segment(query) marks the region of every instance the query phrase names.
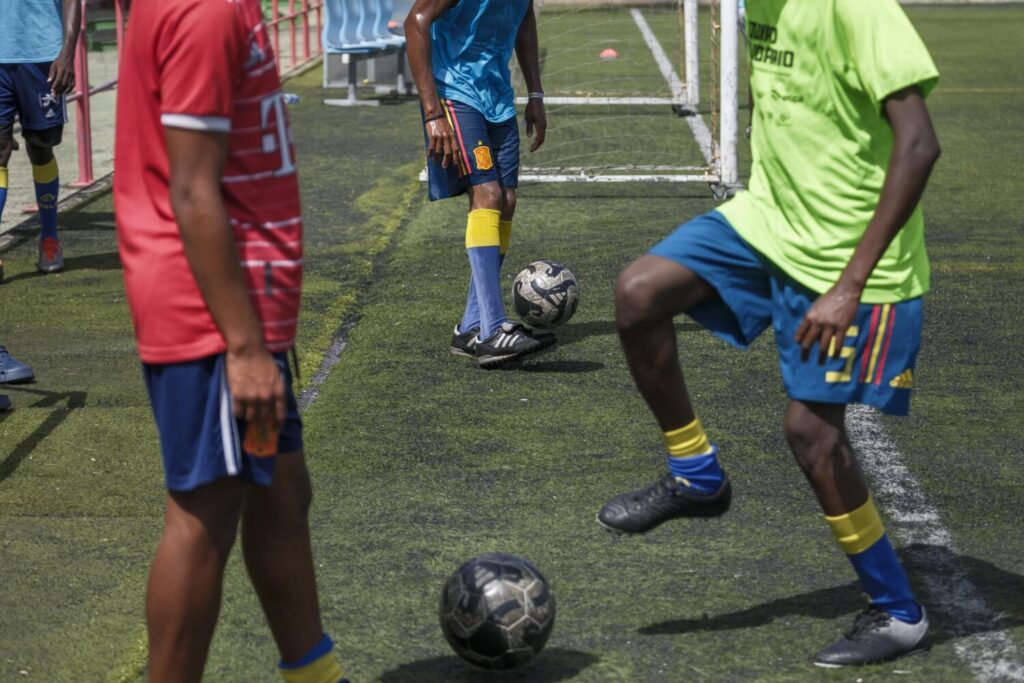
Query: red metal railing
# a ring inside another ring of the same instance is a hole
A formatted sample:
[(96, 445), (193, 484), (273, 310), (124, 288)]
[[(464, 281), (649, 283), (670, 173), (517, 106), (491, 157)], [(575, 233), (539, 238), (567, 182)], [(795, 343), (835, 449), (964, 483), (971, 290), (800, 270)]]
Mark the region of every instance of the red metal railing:
[[(272, 31), (273, 45), (279, 68), (283, 77), (302, 68), (320, 56), (322, 52), (320, 37), (322, 0), (287, 0), (288, 13), (279, 17), (279, 0), (273, 0), (272, 7), (273, 18), (266, 22)], [(94, 183), (93, 163), (92, 126), (90, 100), (93, 95), (116, 88), (117, 78), (93, 87), (89, 84), (88, 61), (87, 11), (89, 0), (81, 0), (81, 28), (75, 56), (75, 90), (68, 96), (67, 101), (76, 105), (78, 176), (71, 186), (83, 188)], [(129, 0), (114, 0), (117, 50), (120, 56), (123, 43)], [(290, 41), (288, 68), (283, 67), (280, 49), (280, 31), (282, 23), (288, 23)], [(302, 56), (299, 60), (298, 48), (300, 24), (301, 28)]]

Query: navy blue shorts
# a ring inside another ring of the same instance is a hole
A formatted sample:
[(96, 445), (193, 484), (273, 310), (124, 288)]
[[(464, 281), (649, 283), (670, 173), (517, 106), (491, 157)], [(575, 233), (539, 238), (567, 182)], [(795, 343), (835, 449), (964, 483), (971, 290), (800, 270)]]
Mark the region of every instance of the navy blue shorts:
[(17, 115), (23, 130), (44, 130), (66, 124), (67, 118), (65, 95), (53, 95), (51, 86), (47, 80), (51, 63), (20, 63), (16, 64), (0, 64), (0, 125), (12, 125)]
[(830, 357), (819, 366), (817, 345), (805, 361), (801, 359), (801, 349), (794, 339), (797, 328), (819, 295), (796, 282), (751, 248), (719, 212), (711, 212), (682, 225), (649, 252), (686, 266), (716, 289), (720, 298), (700, 304), (687, 312), (689, 316), (727, 342), (744, 349), (771, 324), (774, 331), (784, 385), (790, 398), (803, 401), (840, 404), (866, 403), (892, 415), (904, 415), (908, 412), (915, 362), (920, 343), (923, 314), (921, 297), (889, 304), (861, 304), (838, 357)]
[[(255, 457), (243, 451), (241, 435), (245, 434), (246, 422), (233, 417), (231, 399), (224, 370), (225, 356), (220, 354), (194, 361), (169, 364), (143, 364), (143, 371), (160, 438), (164, 467), (166, 489), (173, 491), (189, 491), (224, 477), (235, 477), (259, 485), (268, 486), (272, 483), (275, 466), (275, 457)], [(279, 433), (278, 452), (284, 454), (303, 449), (302, 425), (292, 387), (292, 379), (285, 353), (273, 354), (285, 381), (287, 400), (287, 418)]]
[[(428, 157), (429, 199), (435, 200), (458, 196), (465, 193), (468, 187), (496, 181), (503, 187), (514, 188), (518, 186), (520, 139), (517, 121), (515, 117), (499, 123), (491, 123), (475, 108), (457, 101), (442, 99), (440, 105), (454, 132), (460, 148), (456, 161), (445, 168), (433, 157)], [(425, 144), (429, 142), (424, 130)]]

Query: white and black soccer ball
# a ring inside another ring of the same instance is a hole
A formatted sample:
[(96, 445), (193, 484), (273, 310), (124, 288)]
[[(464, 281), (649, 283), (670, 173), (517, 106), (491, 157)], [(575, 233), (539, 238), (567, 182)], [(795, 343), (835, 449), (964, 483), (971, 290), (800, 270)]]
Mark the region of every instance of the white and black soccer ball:
[(540, 260), (530, 264), (516, 276), (512, 289), (513, 305), (520, 318), (531, 327), (547, 329), (557, 327), (570, 319), (577, 309), (579, 298), (578, 284), (573, 273), (560, 263), (548, 260)]
[(468, 560), (447, 579), (442, 592), (439, 610), (440, 624), (445, 638), (460, 657), (478, 666), (488, 669), (506, 669), (518, 666), (532, 659), (544, 646), (553, 628), (556, 608), (555, 598), (542, 574), (527, 560), (506, 553), (488, 553)]

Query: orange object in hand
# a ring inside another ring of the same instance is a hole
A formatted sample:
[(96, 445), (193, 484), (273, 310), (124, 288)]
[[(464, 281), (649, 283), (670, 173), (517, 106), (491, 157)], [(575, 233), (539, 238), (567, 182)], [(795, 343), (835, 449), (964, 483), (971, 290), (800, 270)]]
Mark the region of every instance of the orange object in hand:
[(272, 428), (272, 423), (268, 421), (257, 422), (252, 421), (247, 424), (243, 448), (246, 452), (255, 457), (268, 457), (276, 455), (278, 451), (278, 431)]

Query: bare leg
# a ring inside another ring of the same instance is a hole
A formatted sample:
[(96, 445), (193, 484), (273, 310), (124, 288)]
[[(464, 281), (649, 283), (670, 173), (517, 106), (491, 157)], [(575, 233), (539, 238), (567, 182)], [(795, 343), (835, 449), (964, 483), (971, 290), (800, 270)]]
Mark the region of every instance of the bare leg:
[(321, 638), (324, 632), (321, 622), (307, 516), (312, 496), (310, 483), (302, 451), (277, 456), (275, 476), (271, 487), (250, 487), (245, 502), (242, 525), (243, 554), (250, 578), (256, 590), (283, 660), (291, 663), (305, 655)]
[(690, 423), (695, 419), (679, 362), (673, 317), (718, 294), (714, 289), (691, 270), (673, 261), (658, 256), (646, 255), (636, 260), (621, 273), (616, 284), (616, 323), (621, 343), (635, 382), (663, 431), (671, 431)]
[(503, 221), (511, 221), (514, 217), (516, 206), (516, 188), (501, 188), (502, 198), (501, 214), (500, 219)]
[(243, 483), (225, 478), (186, 493), (172, 492), (168, 494), (165, 512), (165, 528), (151, 568), (147, 589), (146, 614), (149, 638), (149, 680), (153, 683), (183, 683), (200, 681), (220, 607), (223, 570), (235, 538), (244, 491)]
[(846, 406), (841, 404), (807, 403), (792, 399), (787, 406), (784, 425), (786, 438), (797, 461), (814, 491), (825, 514), (831, 516), (843, 515), (860, 507), (868, 500), (868, 489), (856, 457), (846, 435), (844, 421)]

